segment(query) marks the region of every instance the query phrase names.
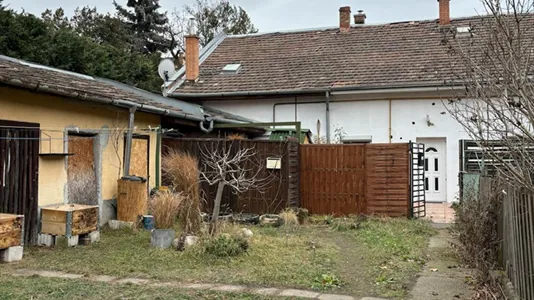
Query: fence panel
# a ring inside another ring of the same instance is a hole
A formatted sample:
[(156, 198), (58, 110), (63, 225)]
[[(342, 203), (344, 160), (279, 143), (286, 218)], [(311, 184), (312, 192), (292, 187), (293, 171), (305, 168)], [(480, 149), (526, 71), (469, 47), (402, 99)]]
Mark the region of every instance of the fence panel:
[(381, 214), (394, 217), (403, 216), (409, 216), (411, 212), (410, 207), (410, 153), (409, 144), (367, 144), (366, 162), (367, 174), (366, 180), (367, 184), (367, 213), (372, 214)]
[[(232, 193), (231, 189), (226, 187), (223, 194), (221, 210), (228, 209), (236, 213), (255, 213), (259, 214), (270, 213), (278, 213), (283, 209), (290, 206), (299, 206), (298, 175), (298, 143), (294, 141), (275, 142), (269, 141), (261, 141), (239, 140), (233, 141), (218, 139), (179, 139), (163, 138), (163, 154), (167, 153), (169, 149), (177, 149), (191, 154), (199, 159), (199, 163), (202, 164), (200, 148), (208, 147), (203, 149), (216, 149), (222, 147), (228, 147), (234, 151), (246, 148), (254, 148), (258, 154), (256, 159), (265, 165), (268, 157), (281, 158), (281, 170), (274, 170), (263, 168), (259, 176), (268, 179), (271, 183), (263, 190), (253, 189), (238, 195)], [(201, 182), (201, 192), (204, 199), (202, 209), (208, 212), (212, 211), (217, 187), (209, 185), (205, 182)], [(164, 175), (163, 182), (166, 186), (170, 184)]]
[[(499, 228), (500, 238), (502, 242), (501, 249), (501, 263), (505, 270), (510, 280), (523, 300), (534, 299), (534, 203), (534, 193), (525, 190), (509, 186), (505, 189), (506, 193), (504, 198), (501, 212)], [(481, 195), (484, 195), (483, 190), (483, 182), (481, 179)]]

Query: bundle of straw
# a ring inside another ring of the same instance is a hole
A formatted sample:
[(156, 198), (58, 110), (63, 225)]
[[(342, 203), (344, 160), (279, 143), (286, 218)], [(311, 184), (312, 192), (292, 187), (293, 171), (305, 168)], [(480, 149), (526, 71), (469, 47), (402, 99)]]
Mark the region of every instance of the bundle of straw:
[(169, 191), (159, 191), (148, 203), (150, 212), (154, 216), (156, 228), (161, 229), (169, 229), (173, 228), (175, 220), (179, 213), (184, 202), (185, 198), (182, 194), (173, 193)]

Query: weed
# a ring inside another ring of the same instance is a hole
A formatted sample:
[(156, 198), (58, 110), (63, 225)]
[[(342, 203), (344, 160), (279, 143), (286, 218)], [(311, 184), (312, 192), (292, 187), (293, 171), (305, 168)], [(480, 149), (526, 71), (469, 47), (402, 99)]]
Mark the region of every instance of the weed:
[(299, 225), (299, 219), (295, 211), (289, 208), (287, 208), (280, 213), (280, 217), (284, 226), (295, 226)]
[(217, 257), (231, 257), (240, 255), (244, 253), (248, 250), (249, 246), (249, 241), (245, 238), (240, 236), (227, 234), (222, 234), (215, 237), (211, 237), (206, 239), (203, 244), (203, 249), (206, 254), (211, 255)]
[(341, 287), (341, 281), (335, 275), (327, 274), (323, 274), (315, 278), (312, 287), (313, 289), (328, 290), (328, 289), (337, 288)]

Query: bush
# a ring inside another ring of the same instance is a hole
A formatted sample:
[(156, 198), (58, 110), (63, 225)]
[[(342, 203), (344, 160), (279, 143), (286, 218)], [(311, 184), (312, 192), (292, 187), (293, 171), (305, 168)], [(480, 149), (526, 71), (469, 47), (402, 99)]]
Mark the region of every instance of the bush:
[(298, 217), (296, 213), (293, 209), (289, 208), (287, 208), (280, 213), (280, 217), (282, 225), (287, 226), (294, 226), (299, 225), (299, 221)]
[(248, 250), (249, 246), (249, 241), (245, 238), (241, 236), (226, 234), (221, 234), (221, 235), (211, 238), (205, 240), (203, 247), (205, 253), (217, 257), (231, 257), (240, 255), (244, 253)]
[(173, 187), (175, 191), (183, 193), (185, 200), (180, 213), (180, 220), (183, 231), (189, 234), (199, 235), (201, 226), (200, 204), (199, 175), (198, 162), (196, 158), (186, 153), (175, 150), (171, 150), (162, 158), (162, 166), (163, 174)]
[(480, 183), (480, 191), (469, 191), (463, 194), (463, 198), (461, 203), (455, 207), (456, 215), (456, 220), (452, 230), (453, 235), (456, 237), (459, 243), (456, 247), (462, 261), (470, 267), (476, 269), (477, 281), (480, 284), (487, 284), (491, 279), (490, 273), (497, 263), (499, 241), (497, 228), (499, 218), (498, 216), (502, 201), (502, 190), (496, 182), (492, 185), (486, 179), (482, 179)]
[(168, 229), (173, 228), (175, 220), (177, 216), (180, 211), (181, 206), (184, 201), (184, 198), (182, 194), (178, 194), (167, 191), (159, 191), (149, 202), (148, 204), (150, 212), (154, 216), (156, 228), (161, 229)]

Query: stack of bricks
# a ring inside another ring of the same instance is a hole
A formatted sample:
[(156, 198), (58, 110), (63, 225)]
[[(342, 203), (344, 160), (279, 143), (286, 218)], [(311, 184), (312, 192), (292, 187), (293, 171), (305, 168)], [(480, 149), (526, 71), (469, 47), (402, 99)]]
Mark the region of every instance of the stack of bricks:
[(430, 220), (435, 223), (453, 223), (455, 219), (455, 213), (451, 203), (426, 203), (426, 217)]

